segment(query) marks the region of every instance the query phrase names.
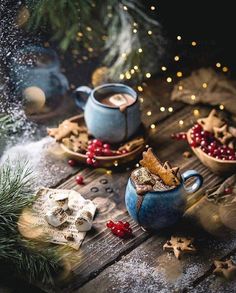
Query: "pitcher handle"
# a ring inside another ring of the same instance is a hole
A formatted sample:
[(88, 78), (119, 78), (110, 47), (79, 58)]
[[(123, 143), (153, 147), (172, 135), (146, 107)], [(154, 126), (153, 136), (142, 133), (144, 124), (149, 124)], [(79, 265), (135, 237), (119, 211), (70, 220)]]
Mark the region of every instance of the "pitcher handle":
[(184, 186), (185, 189), (188, 194), (194, 193), (195, 192), (200, 189), (203, 183), (203, 178), (197, 171), (193, 170), (188, 170), (182, 174), (183, 183), (185, 183), (188, 179), (193, 178), (195, 178), (195, 181), (193, 182), (191, 186), (187, 187)]
[(75, 91), (75, 102), (77, 106), (83, 110), (85, 109), (85, 106), (90, 95), (92, 91), (92, 89), (87, 86), (82, 86), (78, 87)]

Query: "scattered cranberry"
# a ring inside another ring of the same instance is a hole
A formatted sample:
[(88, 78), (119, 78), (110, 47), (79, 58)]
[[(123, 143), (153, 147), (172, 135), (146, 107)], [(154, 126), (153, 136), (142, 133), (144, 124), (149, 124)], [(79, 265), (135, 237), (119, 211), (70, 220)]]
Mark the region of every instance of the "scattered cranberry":
[(84, 180), (83, 176), (79, 175), (78, 176), (77, 174), (76, 179), (77, 184), (81, 185), (84, 184)]
[(106, 149), (110, 149), (110, 144), (105, 143), (104, 145), (103, 143), (103, 148)]
[(93, 165), (93, 159), (88, 157), (86, 160), (86, 163), (89, 165)]
[(68, 164), (72, 167), (76, 166), (77, 162), (75, 160), (71, 159), (69, 159), (68, 162)]
[(121, 238), (123, 238), (130, 237), (132, 234), (132, 230), (129, 223), (127, 222), (117, 221), (119, 222), (114, 222), (111, 220), (109, 220), (106, 225), (107, 227), (107, 228), (111, 229), (111, 232), (115, 235)]
[(225, 187), (224, 193), (227, 194), (232, 194), (233, 190), (231, 187), (227, 187), (226, 189)]
[(178, 140), (186, 140), (187, 138), (187, 136), (185, 132), (181, 132), (179, 133), (175, 133), (171, 134), (171, 138)]

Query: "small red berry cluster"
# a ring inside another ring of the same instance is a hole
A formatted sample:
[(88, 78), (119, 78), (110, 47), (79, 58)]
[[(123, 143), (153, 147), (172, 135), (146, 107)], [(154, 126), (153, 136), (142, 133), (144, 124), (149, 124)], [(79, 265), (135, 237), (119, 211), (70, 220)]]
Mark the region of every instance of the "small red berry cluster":
[(101, 140), (97, 139), (92, 139), (94, 140), (89, 140), (88, 144), (88, 149), (86, 153), (87, 159), (86, 161), (88, 165), (95, 167), (97, 166), (96, 156), (108, 156), (106, 157), (127, 153), (127, 151), (125, 150), (121, 151), (117, 151), (111, 150), (111, 148), (110, 144), (102, 142)]
[(119, 222), (114, 222), (111, 220), (109, 220), (106, 225), (111, 231), (113, 234), (121, 238), (124, 238), (132, 236), (132, 230), (129, 223), (127, 222), (117, 221)]
[(185, 132), (178, 132), (180, 133), (175, 133), (171, 134), (171, 138), (173, 139), (180, 140), (186, 140), (187, 138), (187, 136)]
[(197, 124), (195, 124), (192, 128), (190, 135), (192, 141), (190, 145), (192, 147), (197, 148), (195, 147), (200, 147), (202, 151), (206, 153), (208, 155), (217, 159), (224, 160), (236, 160), (236, 154), (235, 150), (221, 143), (215, 138), (213, 133), (206, 131), (204, 131), (201, 125)]

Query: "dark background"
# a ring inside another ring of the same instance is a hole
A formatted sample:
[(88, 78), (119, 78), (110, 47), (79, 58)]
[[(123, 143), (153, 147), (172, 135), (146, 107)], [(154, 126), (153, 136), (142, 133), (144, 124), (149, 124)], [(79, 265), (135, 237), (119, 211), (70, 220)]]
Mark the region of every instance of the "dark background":
[[(145, 1), (145, 4), (148, 9), (152, 5), (156, 5), (156, 9), (154, 13), (155, 17), (162, 25), (164, 33), (171, 44), (170, 48), (175, 53), (181, 53), (185, 59), (185, 64), (187, 67), (187, 64), (192, 67), (209, 66), (214, 66), (216, 62), (220, 62), (223, 65), (229, 67), (231, 72), (235, 75), (236, 73), (236, 10), (236, 2), (232, 1), (199, 1), (191, 0), (187, 1), (169, 0), (161, 0), (157, 1)], [(199, 44), (195, 48), (191, 48), (191, 41), (195, 41)], [(176, 36), (181, 34), (182, 38), (181, 42), (176, 42)]]

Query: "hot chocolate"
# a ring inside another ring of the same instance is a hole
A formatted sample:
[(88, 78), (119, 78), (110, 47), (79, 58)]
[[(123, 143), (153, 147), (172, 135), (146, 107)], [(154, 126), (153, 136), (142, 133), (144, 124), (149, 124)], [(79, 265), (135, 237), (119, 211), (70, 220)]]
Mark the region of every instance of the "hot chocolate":
[(107, 106), (117, 108), (117, 107), (122, 108), (126, 108), (130, 105), (132, 105), (135, 101), (135, 100), (131, 95), (123, 93), (119, 93), (115, 94), (112, 94), (114, 95), (109, 94), (105, 96), (102, 96), (99, 100), (102, 104), (107, 105)]

